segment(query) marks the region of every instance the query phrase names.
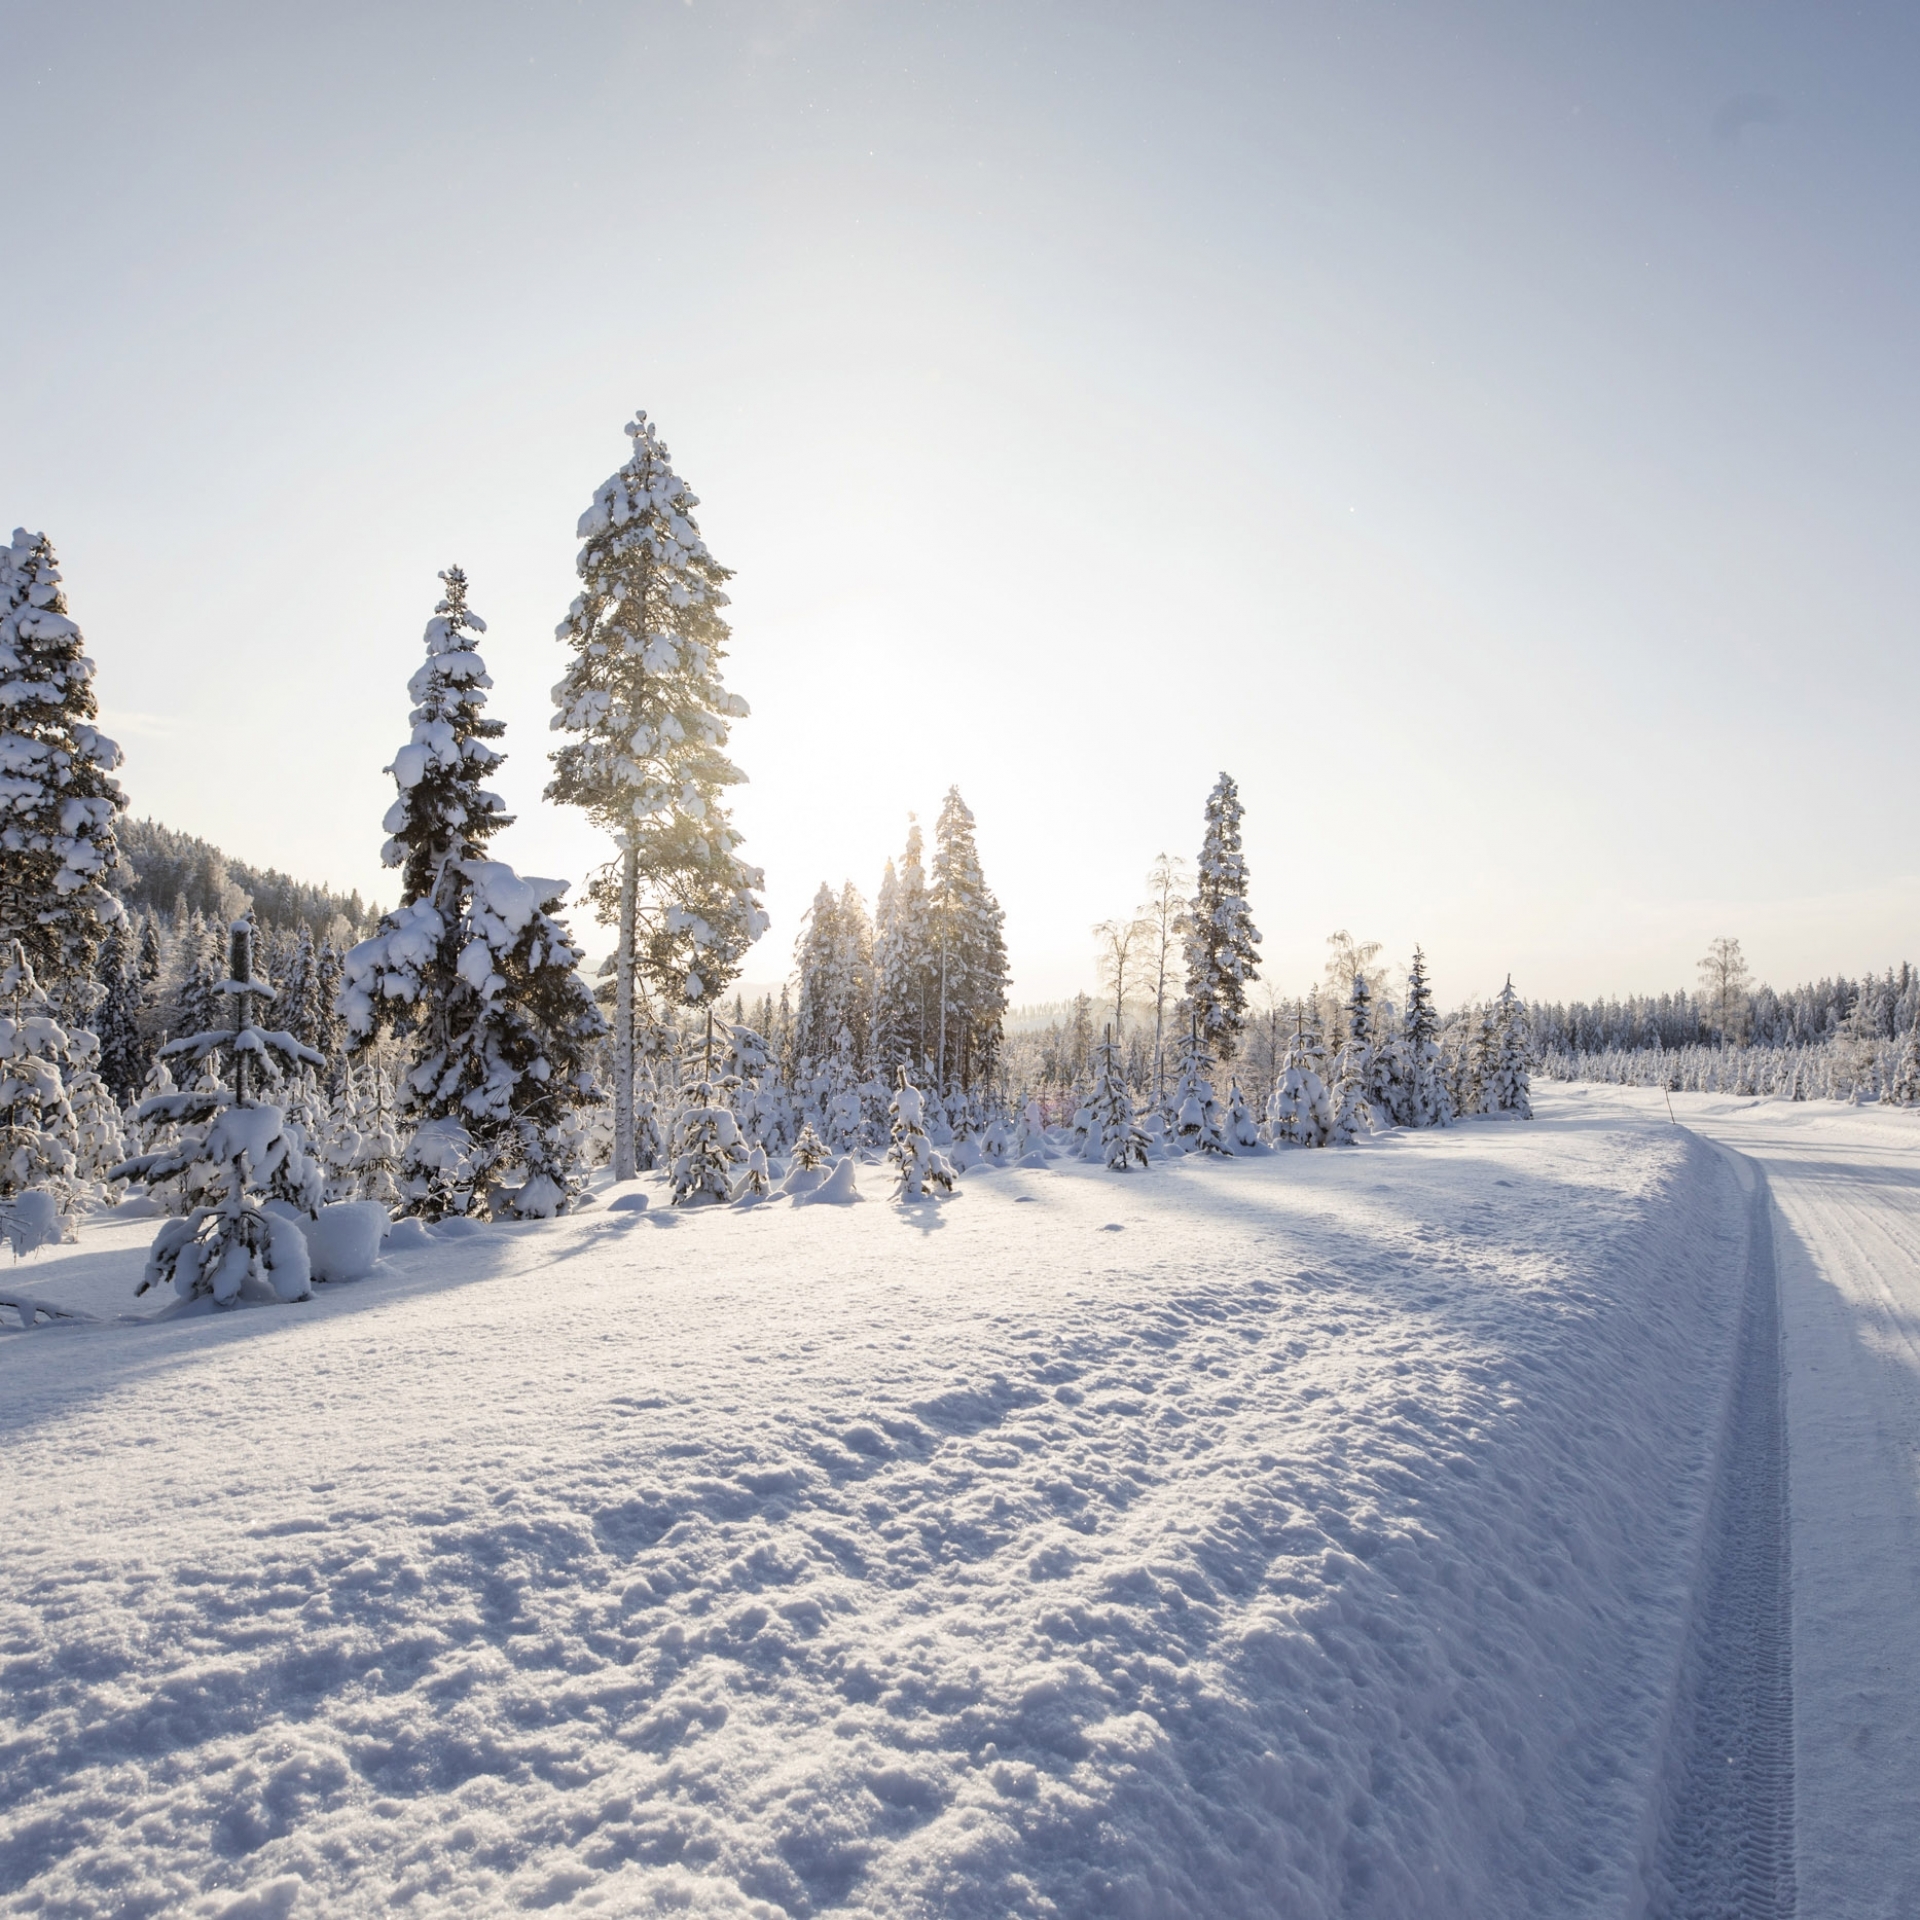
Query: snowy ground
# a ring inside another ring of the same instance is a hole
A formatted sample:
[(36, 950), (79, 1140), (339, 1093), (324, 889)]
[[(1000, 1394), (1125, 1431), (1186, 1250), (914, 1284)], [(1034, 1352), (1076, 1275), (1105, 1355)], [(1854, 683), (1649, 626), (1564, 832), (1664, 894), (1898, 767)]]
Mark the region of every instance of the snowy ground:
[[(171, 1324), (57, 1327), (0, 1338), (0, 1911), (52, 1914), (456, 1914), (524, 1908), (759, 1915), (1546, 1915), (1678, 1910), (1745, 1885), (1715, 1838), (1733, 1806), (1776, 1889), (1798, 1839), (1802, 1912), (1920, 1911), (1810, 1899), (1814, 1877), (1846, 1873), (1838, 1826), (1852, 1777), (1894, 1758), (1870, 1805), (1898, 1800), (1910, 1724), (1868, 1715), (1879, 1752), (1840, 1757), (1809, 1800), (1809, 1724), (1844, 1742), (1842, 1706), (1807, 1707), (1806, 1657), (1747, 1658), (1786, 1593), (1777, 1389), (1761, 1194), (1746, 1164), (1609, 1089), (1553, 1093), (1534, 1127), (1482, 1123), (1335, 1151), (1113, 1174), (1081, 1167), (971, 1175), (955, 1200), (901, 1211), (869, 1168), (861, 1207), (607, 1214), (447, 1239), (308, 1304)], [(0, 1282), (102, 1311), (125, 1311), (149, 1227), (110, 1226)], [(1846, 1538), (1898, 1577), (1915, 1532), (1892, 1438)], [(1851, 1603), (1843, 1573), (1808, 1588), (1804, 1468), (1794, 1454), (1793, 1627)], [(1898, 1385), (1918, 1287), (1852, 1358)], [(1793, 1420), (1801, 1419), (1794, 1250), (1777, 1240)], [(1731, 1698), (1751, 1703), (1733, 1787), (1705, 1768)], [(1909, 1198), (1920, 1135), (1895, 1129), (1870, 1151)], [(1915, 1662), (1823, 1681), (1862, 1711)]]

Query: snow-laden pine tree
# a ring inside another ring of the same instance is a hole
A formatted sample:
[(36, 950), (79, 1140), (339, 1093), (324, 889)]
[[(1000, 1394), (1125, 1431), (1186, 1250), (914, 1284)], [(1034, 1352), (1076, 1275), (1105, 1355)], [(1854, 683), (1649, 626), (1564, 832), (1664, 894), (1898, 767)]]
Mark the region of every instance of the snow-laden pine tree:
[(1454, 1094), (1456, 1114), (1477, 1115), (1487, 1112), (1488, 1084), (1496, 1063), (1498, 1038), (1497, 1017), (1492, 1004), (1462, 1009), (1455, 1019)]
[[(260, 1029), (254, 1022), (254, 1004), (273, 997), (272, 985), (253, 974), (253, 928), (241, 920), (229, 930), (228, 1025), (181, 1038), (163, 1049), (161, 1058), (203, 1068), (221, 1053), (231, 1062), (232, 1086), (205, 1077), (190, 1091), (156, 1094), (137, 1110), (141, 1123), (162, 1121), (181, 1129), (172, 1146), (136, 1156), (112, 1170), (112, 1176), (163, 1190), (178, 1184), (191, 1211), (165, 1222), (151, 1247), (138, 1293), (169, 1284), (181, 1301), (204, 1297), (225, 1308), (247, 1298), (297, 1301), (310, 1293), (310, 1269), (304, 1233), (291, 1212), (317, 1210), (323, 1190), (322, 1170), (309, 1159), (281, 1104), (257, 1098), (257, 1091), (301, 1067), (325, 1064), (285, 1031)], [(268, 1209), (273, 1200), (287, 1203), (287, 1212)]]
[(825, 1165), (831, 1157), (810, 1119), (802, 1122), (793, 1150), (793, 1166), (803, 1171), (813, 1171)]
[(1335, 1144), (1351, 1145), (1359, 1133), (1372, 1127), (1375, 1117), (1371, 1094), (1373, 1063), (1371, 992), (1364, 972), (1355, 972), (1346, 1011), (1346, 1039), (1337, 1060), (1332, 1097), (1333, 1113), (1331, 1137)]
[(1184, 1151), (1231, 1154), (1225, 1137), (1224, 1116), (1210, 1077), (1214, 1063), (1196, 1021), (1190, 1026), (1172, 1099), (1174, 1112), (1173, 1143)]
[(123, 758), (117, 745), (97, 730), (93, 662), (86, 656), (80, 628), (69, 618), (52, 547), (45, 537), (16, 528), (11, 546), (0, 555), (0, 943), (19, 941), (53, 1007), (83, 1018), (89, 1008), (96, 957), (103, 934), (123, 913), (108, 881), (119, 860), (113, 822), (126, 803), (113, 774)]
[(580, 806), (613, 835), (620, 858), (594, 886), (593, 899), (618, 932), (614, 1015), (615, 1179), (631, 1178), (635, 1170), (632, 1116), (636, 1005), (649, 989), (664, 1010), (713, 1002), (768, 923), (758, 897), (763, 875), (739, 858), (725, 793), (745, 777), (725, 754), (731, 722), (747, 714), (746, 701), (725, 689), (720, 672), (731, 630), (723, 616), (729, 571), (711, 557), (692, 516), (697, 500), (674, 470), (652, 423), (640, 411), (626, 429), (632, 443), (629, 459), (599, 489), (578, 524), (580, 591), (556, 635), (574, 656), (554, 692), (554, 730), (574, 736), (555, 753), (547, 798)]
[(22, 940), (8, 941), (0, 968), (0, 1202), (11, 1202), (30, 1189), (46, 1191), (61, 1222), (70, 1222), (79, 1205), (80, 1188), (75, 1117), (68, 1096), (68, 1076), (74, 1069), (71, 1036), (56, 1016), (36, 976)]
[(905, 1068), (897, 1069), (897, 1086), (890, 1105), (891, 1141), (887, 1157), (896, 1174), (895, 1198), (906, 1201), (929, 1198), (933, 1187), (951, 1193), (956, 1179), (950, 1163), (932, 1144), (926, 1130), (924, 1102), (921, 1091), (911, 1083)]
[(1267, 1111), (1267, 1141), (1275, 1147), (1326, 1147), (1332, 1135), (1333, 1112), (1328, 1090), (1319, 1070), (1324, 1061), (1317, 1035), (1305, 1027), (1304, 1010), (1297, 1016), (1296, 1036)]
[(876, 1016), (875, 1029), (875, 1069), (891, 1077), (901, 1064), (928, 1072), (935, 1049), (931, 1034), (937, 1023), (938, 989), (936, 944), (925, 870), (922, 831), (911, 814), (906, 845), (897, 873), (889, 861), (888, 874), (895, 880), (883, 927), (876, 916), (874, 950)]
[(142, 1034), (142, 1018), (147, 1001), (140, 960), (140, 936), (125, 915), (107, 927), (97, 959), (98, 1000), (88, 1018), (99, 1043), (98, 1073), (118, 1104), (126, 1105), (138, 1091), (150, 1063), (151, 1051)]
[(1485, 1081), (1485, 1112), (1502, 1113), (1522, 1119), (1531, 1119), (1529, 1058), (1530, 1046), (1526, 1007), (1515, 991), (1509, 974), (1493, 1010), (1495, 1033), (1490, 1051), (1491, 1067)]
[(1889, 1104), (1904, 1106), (1920, 1105), (1920, 1017), (1905, 1030), (1891, 1073), (1888, 1078), (1884, 1096)]
[(113, 1169), (126, 1159), (125, 1123), (121, 1108), (99, 1072), (100, 1045), (96, 1035), (78, 1027), (69, 1034), (70, 1056), (66, 1074), (68, 1104), (72, 1114), (76, 1179), (93, 1202), (104, 1202)]
[(402, 868), (402, 902), (347, 956), (338, 1008), (356, 1050), (391, 1030), (403, 1040), (409, 1057), (398, 1095), (412, 1132), (400, 1174), (407, 1210), (432, 1218), (477, 1211), (545, 1216), (568, 1208), (584, 1181), (574, 1111), (599, 1099), (592, 1058), (606, 1029), (558, 909), (567, 883), (519, 876), (505, 863), (480, 857), (487, 838), (507, 821), (501, 801), (481, 784), (504, 757), (490, 744), (504, 729), (483, 713), (489, 678), (471, 637), (485, 626), (466, 606), (466, 577), (455, 567), (442, 576), (447, 589), (426, 629), (426, 659), (410, 680), (412, 734), (391, 765), (400, 794), (388, 815), (384, 864)]
[(1439, 1025), (1422, 951), (1416, 947), (1409, 971), (1402, 1031), (1406, 1077), (1406, 1102), (1402, 1123), (1414, 1127), (1443, 1126), (1452, 1116), (1438, 1041)]
[(975, 819), (955, 787), (949, 789), (936, 826), (936, 846), (930, 890), (928, 970), (936, 984), (936, 1023), (930, 1038), (935, 1050), (936, 1092), (952, 1087), (966, 1090), (990, 1079), (1001, 1046), (1008, 980), (1003, 911), (984, 879), (974, 837)]
[(671, 1173), (673, 1206), (725, 1202), (734, 1198), (736, 1179), (748, 1169), (750, 1154), (735, 1117), (709, 1075), (703, 1074), (683, 1087), (680, 1117), (676, 1129)]
[(1230, 1090), (1225, 1113), (1223, 1132), (1230, 1150), (1236, 1154), (1252, 1151), (1262, 1145), (1259, 1121), (1244, 1095), (1238, 1081), (1230, 1082)]
[(1109, 1169), (1124, 1171), (1148, 1165), (1148, 1142), (1134, 1107), (1119, 1046), (1109, 1025), (1102, 1042), (1095, 1048), (1092, 1108), (1098, 1135), (1100, 1157)]
[(1259, 936), (1247, 902), (1248, 872), (1241, 845), (1242, 807), (1235, 782), (1223, 771), (1207, 803), (1205, 832), (1196, 870), (1196, 890), (1184, 925), (1189, 1012), (1208, 1048), (1219, 1058), (1232, 1059), (1247, 1017), (1247, 987), (1257, 976)]

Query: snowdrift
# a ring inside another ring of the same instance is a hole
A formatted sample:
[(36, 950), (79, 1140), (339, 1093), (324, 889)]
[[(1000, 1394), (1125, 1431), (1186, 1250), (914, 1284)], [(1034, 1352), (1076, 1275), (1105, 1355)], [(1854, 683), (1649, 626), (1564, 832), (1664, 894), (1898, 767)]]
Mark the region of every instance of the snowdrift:
[[(468, 1914), (539, 1906), (627, 1914), (1241, 1916), (1618, 1914), (1640, 1885), (1732, 1363), (1748, 1208), (1722, 1161), (1681, 1129), (1572, 1119), (1393, 1136), (1357, 1150), (1164, 1165), (1125, 1177), (1078, 1165), (1005, 1170), (931, 1206), (603, 1212), (388, 1250), (382, 1277), (291, 1307), (167, 1325), (50, 1327), (0, 1338), (0, 1427), (9, 1468), (0, 1739), (0, 1897), (21, 1911), (124, 1915), (199, 1912)], [(72, 1268), (96, 1305), (106, 1253)]]

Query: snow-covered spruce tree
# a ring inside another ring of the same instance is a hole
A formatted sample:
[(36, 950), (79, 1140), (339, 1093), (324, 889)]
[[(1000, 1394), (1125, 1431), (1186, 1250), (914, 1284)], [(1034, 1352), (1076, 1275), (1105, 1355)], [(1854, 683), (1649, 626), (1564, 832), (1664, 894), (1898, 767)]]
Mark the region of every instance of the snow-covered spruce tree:
[(1327, 1088), (1318, 1069), (1323, 1062), (1317, 1035), (1306, 1028), (1303, 1013), (1297, 1017), (1296, 1036), (1268, 1110), (1267, 1139), (1272, 1146), (1318, 1148), (1326, 1146), (1332, 1136), (1333, 1112)]
[(760, 1193), (766, 1190), (765, 1180), (771, 1156), (783, 1150), (788, 1142), (786, 1104), (773, 1074), (770, 1044), (762, 1034), (745, 1024), (730, 1024), (724, 1029), (727, 1049), (727, 1081), (736, 1088), (733, 1104), (749, 1150), (749, 1173), (758, 1157)]
[(803, 1085), (815, 1113), (824, 1120), (827, 1108), (837, 1102), (844, 1120), (849, 1097), (858, 1108), (857, 1087), (865, 1080), (870, 1063), (869, 1026), (874, 997), (871, 974), (872, 936), (863, 900), (850, 882), (837, 897), (823, 882), (795, 945), (800, 1004), (795, 1020), (795, 1052)]
[(676, 1128), (671, 1176), (673, 1206), (727, 1201), (734, 1197), (736, 1178), (748, 1170), (749, 1151), (735, 1119), (709, 1076), (703, 1075), (683, 1086), (681, 1112)]
[(812, 1171), (825, 1165), (830, 1157), (827, 1147), (814, 1128), (812, 1120), (804, 1120), (793, 1148), (793, 1164), (796, 1169)]
[(1257, 976), (1259, 936), (1247, 903), (1248, 873), (1241, 847), (1242, 808), (1234, 781), (1223, 772), (1207, 802), (1205, 833), (1197, 865), (1196, 888), (1185, 923), (1185, 952), (1190, 1016), (1210, 1050), (1220, 1058), (1232, 1059), (1247, 1017), (1247, 987)]
[(1102, 1043), (1095, 1048), (1095, 1081), (1093, 1099), (1102, 1159), (1109, 1169), (1124, 1171), (1148, 1165), (1148, 1141), (1140, 1126), (1127, 1081), (1120, 1048), (1109, 1025)]
[(113, 774), (123, 758), (117, 745), (97, 730), (92, 661), (85, 655), (80, 628), (69, 618), (52, 547), (45, 537), (18, 528), (0, 561), (0, 942), (19, 940), (53, 1006), (75, 1016), (88, 1012), (95, 962), (103, 932), (123, 914), (107, 883), (118, 861), (113, 821), (126, 803)]
[(930, 894), (928, 971), (936, 985), (935, 1058), (937, 1093), (950, 1088), (965, 1090), (990, 1080), (1000, 1051), (1007, 1000), (1008, 969), (1004, 937), (1004, 912), (985, 882), (974, 838), (975, 820), (956, 787), (949, 789), (936, 826), (936, 845)]
[(746, 702), (723, 687), (721, 667), (730, 633), (722, 612), (729, 572), (711, 557), (691, 515), (698, 501), (677, 474), (644, 411), (628, 424), (631, 457), (600, 487), (578, 525), (580, 592), (556, 634), (574, 655), (555, 691), (554, 729), (574, 736), (555, 753), (547, 798), (579, 806), (614, 836), (620, 858), (594, 885), (591, 897), (618, 931), (614, 1012), (615, 1179), (631, 1179), (636, 1167), (632, 1117), (636, 1004), (650, 990), (663, 1008), (710, 1004), (733, 978), (746, 951), (766, 928), (759, 870), (739, 859), (725, 791), (745, 778), (725, 755), (731, 721), (747, 715)]
[(140, 962), (139, 936), (125, 915), (107, 927), (98, 955), (96, 979), (100, 991), (89, 1021), (99, 1044), (98, 1073), (118, 1103), (125, 1105), (139, 1091), (152, 1055), (141, 1031), (146, 995)]
[(1893, 1072), (1887, 1083), (1886, 1096), (1890, 1104), (1905, 1106), (1920, 1105), (1920, 1019), (1916, 1019), (1906, 1030)]
[(1492, 1064), (1485, 1083), (1485, 1110), (1490, 1113), (1505, 1113), (1524, 1120), (1533, 1118), (1530, 1098), (1529, 1041), (1526, 1007), (1515, 992), (1509, 974), (1494, 1007), (1495, 1038), (1490, 1051)]
[(1488, 1085), (1496, 1063), (1498, 1034), (1495, 1008), (1490, 1004), (1463, 1009), (1457, 1018), (1455, 1103), (1457, 1113), (1477, 1115), (1487, 1112)]
[(7, 942), (4, 965), (0, 965), (0, 1202), (10, 1203), (29, 1190), (45, 1190), (61, 1222), (71, 1221), (80, 1197), (75, 1117), (67, 1095), (67, 1076), (72, 1070), (71, 1037), (53, 1013), (21, 940)]
[(97, 1069), (100, 1052), (98, 1038), (84, 1029), (74, 1029), (69, 1036), (70, 1058), (66, 1074), (68, 1104), (72, 1114), (76, 1180), (97, 1200), (105, 1200), (103, 1189), (111, 1180), (112, 1170), (126, 1159), (125, 1125), (121, 1109)]
[(1174, 1111), (1173, 1141), (1184, 1151), (1225, 1155), (1231, 1152), (1225, 1137), (1222, 1111), (1210, 1077), (1214, 1064), (1195, 1020), (1190, 1027), (1172, 1100)]
[(253, 1022), (254, 1001), (273, 998), (271, 986), (252, 973), (253, 930), (244, 920), (231, 928), (227, 997), (232, 1025), (181, 1038), (163, 1049), (162, 1059), (198, 1066), (226, 1053), (234, 1076), (232, 1088), (204, 1081), (189, 1092), (156, 1095), (138, 1109), (142, 1123), (163, 1119), (183, 1129), (172, 1148), (133, 1157), (110, 1175), (162, 1189), (178, 1181), (192, 1210), (163, 1224), (150, 1250), (138, 1294), (169, 1284), (181, 1301), (204, 1297), (225, 1308), (245, 1298), (299, 1300), (310, 1294), (310, 1268), (304, 1232), (289, 1212), (269, 1211), (270, 1199), (311, 1214), (319, 1205), (323, 1177), (287, 1124), (283, 1106), (254, 1098), (255, 1080), (324, 1061), (285, 1031), (262, 1031)]
[(412, 734), (391, 765), (400, 794), (388, 815), (384, 863), (402, 869), (402, 902), (346, 958), (338, 1007), (355, 1050), (393, 1031), (409, 1053), (398, 1095), (412, 1131), (399, 1174), (406, 1210), (430, 1218), (474, 1212), (543, 1216), (566, 1210), (585, 1181), (573, 1112), (600, 1097), (591, 1062), (605, 1027), (558, 909), (567, 884), (517, 875), (507, 864), (479, 857), (489, 836), (507, 821), (501, 801), (481, 784), (504, 757), (489, 744), (504, 730), (482, 712), (490, 679), (470, 637), (485, 628), (466, 606), (466, 577), (455, 567), (442, 576), (447, 590), (426, 630), (426, 659), (410, 680)]
[(1416, 947), (1409, 971), (1402, 1031), (1406, 1069), (1406, 1103), (1402, 1123), (1414, 1127), (1444, 1126), (1451, 1117), (1451, 1108), (1437, 1039), (1439, 1027), (1422, 951)]
[(1231, 1081), (1226, 1110), (1223, 1131), (1230, 1150), (1237, 1155), (1262, 1146), (1259, 1123), (1237, 1081)]
[(917, 820), (910, 814), (906, 846), (897, 873), (889, 861), (887, 875), (894, 885), (886, 900), (884, 926), (876, 913), (873, 963), (875, 978), (874, 1060), (877, 1070), (891, 1077), (902, 1064), (931, 1072), (938, 1015), (937, 951), (924, 864), (923, 836)]
[(902, 1067), (897, 1070), (898, 1085), (890, 1103), (891, 1141), (887, 1158), (896, 1171), (895, 1199), (909, 1201), (930, 1197), (932, 1187), (951, 1192), (955, 1184), (954, 1170), (944, 1156), (934, 1148), (926, 1131), (923, 1096)]
[(1372, 1066), (1372, 1035), (1371, 992), (1364, 972), (1355, 972), (1346, 1012), (1346, 1040), (1338, 1057), (1333, 1094), (1332, 1140), (1336, 1144), (1352, 1144), (1360, 1131), (1370, 1129), (1376, 1118), (1371, 1098)]

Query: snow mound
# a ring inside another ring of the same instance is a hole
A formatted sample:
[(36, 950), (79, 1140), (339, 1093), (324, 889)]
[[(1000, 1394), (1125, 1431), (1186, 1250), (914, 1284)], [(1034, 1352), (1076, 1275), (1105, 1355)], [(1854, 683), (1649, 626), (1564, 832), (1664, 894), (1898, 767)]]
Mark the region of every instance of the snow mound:
[(306, 1224), (306, 1235), (314, 1279), (323, 1282), (346, 1281), (363, 1277), (374, 1271), (389, 1224), (386, 1209), (375, 1202), (341, 1202), (322, 1207), (317, 1217)]
[(794, 1205), (819, 1204), (842, 1206), (858, 1203), (862, 1198), (857, 1188), (855, 1157), (850, 1153), (840, 1159), (830, 1175), (810, 1190), (795, 1190), (791, 1178), (787, 1189), (794, 1194)]
[(647, 1194), (636, 1190), (618, 1194), (606, 1202), (606, 1210), (612, 1212), (645, 1211), (649, 1205), (649, 1198)]

